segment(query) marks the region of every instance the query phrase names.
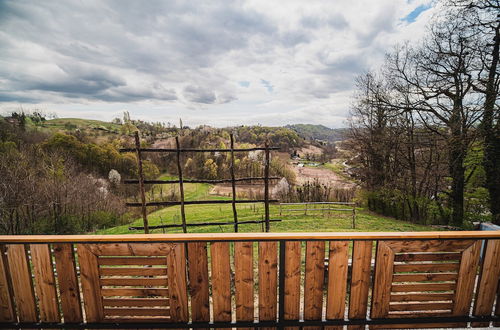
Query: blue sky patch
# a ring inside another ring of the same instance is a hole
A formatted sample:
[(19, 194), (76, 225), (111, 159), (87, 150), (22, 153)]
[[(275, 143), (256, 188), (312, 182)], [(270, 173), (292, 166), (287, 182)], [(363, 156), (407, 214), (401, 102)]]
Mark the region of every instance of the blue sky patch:
[(269, 93), (272, 93), (274, 89), (274, 86), (270, 83), (272, 82), (261, 79), (261, 84), (266, 88)]
[(250, 86), (250, 82), (248, 81), (239, 81), (238, 84), (243, 87), (248, 88)]
[(401, 20), (411, 23), (415, 22), (415, 21), (421, 13), (431, 8), (431, 5), (429, 4), (422, 4), (416, 8), (410, 13), (405, 17)]

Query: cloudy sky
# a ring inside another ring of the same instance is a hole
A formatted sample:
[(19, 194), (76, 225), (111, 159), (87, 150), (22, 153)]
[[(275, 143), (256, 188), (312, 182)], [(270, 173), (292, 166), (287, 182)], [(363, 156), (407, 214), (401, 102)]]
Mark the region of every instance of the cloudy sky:
[(22, 108), (27, 110), (40, 109), (47, 113), (55, 112), (60, 117), (78, 117), (109, 120), (128, 110), (133, 118), (177, 123), (180, 116), (186, 125), (208, 124), (218, 126), (249, 124), (276, 125), (311, 123), (334, 127), (343, 127), (348, 114), (355, 76), (380, 64), (386, 51), (400, 41), (420, 39), (435, 8), (430, 0), (305, 1), (252, 0), (246, 1), (49, 1), (2, 0), (0, 4), (0, 113)]

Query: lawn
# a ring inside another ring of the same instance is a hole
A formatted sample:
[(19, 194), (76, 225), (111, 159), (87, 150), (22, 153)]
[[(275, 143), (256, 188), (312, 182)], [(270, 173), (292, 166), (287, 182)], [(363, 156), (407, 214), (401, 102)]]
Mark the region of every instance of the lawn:
[[(271, 219), (282, 219), (282, 222), (271, 222), (271, 232), (293, 232), (366, 231), (422, 231), (433, 230), (428, 226), (418, 225), (374, 214), (361, 208), (357, 208), (356, 229), (352, 230), (352, 216), (350, 212), (333, 212), (324, 214), (320, 211), (310, 212), (305, 216), (303, 212), (283, 213), (280, 217), (278, 205), (271, 205), (270, 209)], [(229, 222), (233, 221), (231, 204), (213, 205), (185, 205), (187, 223), (214, 222)], [(148, 215), (149, 225), (174, 224), (181, 224), (179, 205), (160, 209)], [(252, 220), (259, 220), (263, 219), (264, 209), (263, 204), (247, 205), (241, 204), (237, 206), (239, 221)], [(229, 233), (234, 231), (233, 225), (220, 226), (188, 227), (188, 232), (197, 233)], [(141, 231), (129, 231), (130, 224), (97, 231), (96, 234), (116, 234), (141, 233)], [(262, 232), (261, 224), (244, 224), (239, 226), (239, 232)], [(182, 228), (167, 228), (165, 233), (182, 233)], [(137, 226), (142, 226), (142, 219), (137, 219), (130, 225)], [(152, 230), (153, 233), (163, 233), (162, 229)]]

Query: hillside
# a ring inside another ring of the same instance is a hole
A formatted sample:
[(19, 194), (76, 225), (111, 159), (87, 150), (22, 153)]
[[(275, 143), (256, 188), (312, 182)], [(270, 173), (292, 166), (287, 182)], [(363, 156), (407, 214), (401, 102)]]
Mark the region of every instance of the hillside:
[(332, 129), (323, 125), (303, 124), (295, 124), (293, 125), (286, 125), (285, 127), (295, 131), (300, 135), (307, 139), (312, 140), (322, 140), (332, 142), (340, 141), (345, 139), (346, 128)]

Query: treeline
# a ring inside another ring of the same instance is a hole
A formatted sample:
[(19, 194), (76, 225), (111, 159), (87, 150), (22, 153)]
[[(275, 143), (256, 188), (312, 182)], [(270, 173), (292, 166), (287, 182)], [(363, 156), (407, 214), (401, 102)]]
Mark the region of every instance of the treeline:
[(357, 159), (361, 165), (357, 173), (368, 188), (368, 202), (371, 209), (385, 214), (412, 221), (426, 223), (432, 222), (460, 227), (474, 221), (489, 219), (500, 225), (500, 152), (499, 67), (500, 21), (498, 17), (500, 6), (498, 1), (457, 1), (440, 2), (441, 14), (432, 21), (422, 42), (401, 44), (387, 55), (384, 65), (377, 71), (360, 76), (357, 81), (357, 93), (352, 111), (352, 120), (350, 133), (351, 145), (358, 154)]

